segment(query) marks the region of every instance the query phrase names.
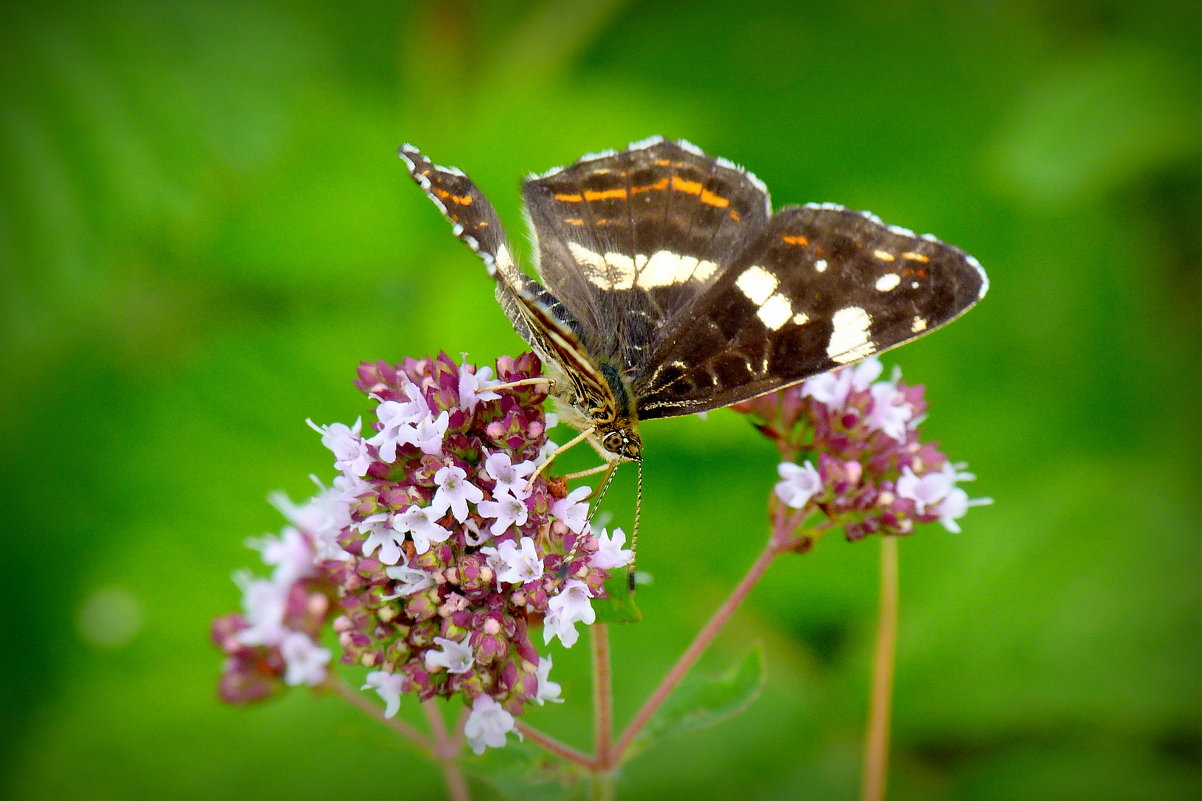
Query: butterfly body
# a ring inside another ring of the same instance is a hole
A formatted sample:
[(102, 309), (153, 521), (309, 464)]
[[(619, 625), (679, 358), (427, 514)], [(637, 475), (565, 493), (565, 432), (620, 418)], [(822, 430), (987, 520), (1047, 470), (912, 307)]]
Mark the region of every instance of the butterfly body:
[(539, 283), (515, 265), (502, 225), (488, 200), (461, 170), (437, 166), (408, 144), (400, 150), (412, 176), (454, 225), (454, 232), (479, 255), (496, 282), (496, 298), (514, 327), (544, 361), (565, 421), (585, 433), (600, 453), (612, 460), (641, 460), (640, 421), (707, 411), (766, 393), (910, 341), (956, 318), (983, 296), (989, 284), (974, 258), (928, 235), (885, 224), (874, 216), (829, 204), (784, 207), (773, 214), (767, 190), (754, 176), (725, 159), (711, 157), (688, 143), (654, 138), (527, 178), (523, 185), (526, 212), (537, 247)]

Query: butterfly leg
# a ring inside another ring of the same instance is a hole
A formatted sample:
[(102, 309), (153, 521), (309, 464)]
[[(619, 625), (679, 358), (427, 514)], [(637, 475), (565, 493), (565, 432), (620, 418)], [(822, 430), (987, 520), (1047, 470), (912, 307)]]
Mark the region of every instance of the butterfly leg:
[(615, 469), (618, 460), (614, 460), (598, 466), (585, 470), (567, 474), (563, 477), (568, 480), (573, 480), (604, 472), (610, 472)]
[(535, 480), (541, 473), (557, 456), (590, 437), (596, 431), (593, 426), (582, 431), (570, 441), (559, 447), (538, 467), (530, 477), (526, 486), (527, 492), (531, 488)]
[(522, 379), (516, 381), (486, 386), (487, 390), (492, 391), (510, 389), (525, 386), (544, 384), (548, 384), (548, 391), (552, 391), (555, 383), (553, 379), (543, 377)]

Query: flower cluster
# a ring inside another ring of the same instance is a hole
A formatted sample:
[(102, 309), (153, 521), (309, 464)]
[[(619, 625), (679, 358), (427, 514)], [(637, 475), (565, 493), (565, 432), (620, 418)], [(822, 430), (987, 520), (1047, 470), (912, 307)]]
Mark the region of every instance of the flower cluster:
[(386, 703), (386, 716), (396, 715), (402, 695), (462, 697), (472, 710), (464, 730), (474, 751), (502, 744), (527, 705), (558, 699), (559, 686), (547, 679), (552, 659), (538, 654), (530, 634), (541, 625), (544, 645), (556, 637), (568, 648), (578, 639), (576, 624), (595, 621), (591, 600), (604, 597), (609, 571), (631, 561), (622, 530), (593, 532), (589, 524), (588, 487), (568, 491), (565, 479), (536, 473), (554, 447), (545, 434), (552, 422), (542, 407), (548, 391), (535, 355), (499, 359), (495, 368), (457, 365), (443, 353), (436, 358), (360, 365), (357, 386), (375, 402), (375, 423), (312, 425), (332, 452), (339, 475), (304, 505), (274, 499), (291, 523), (281, 536), (258, 542), (265, 561), (276, 566), (271, 580), (238, 579), (244, 591), (244, 613), (215, 620), (212, 637), (228, 656), (220, 694), (236, 704), (270, 696), (284, 684), (318, 684), (325, 680), (331, 653), (317, 644), (322, 627), (331, 623), (342, 650), (341, 662), (371, 667), (364, 689), (374, 689)]
[[(878, 359), (870, 357), (857, 365), (822, 374), (790, 388), (736, 405), (734, 409), (749, 414), (759, 429), (776, 443), (785, 459), (778, 467), (779, 478), (774, 495), (789, 508), (803, 510), (792, 518), (800, 523), (812, 513), (820, 513), (832, 524), (841, 526), (849, 540), (857, 540), (871, 534), (902, 535), (911, 534), (915, 523), (941, 522), (950, 531), (959, 532), (957, 521), (970, 506), (991, 503), (991, 499), (971, 499), (956, 482), (974, 479), (931, 444), (918, 441), (918, 428), (927, 411), (923, 387), (903, 384), (897, 370), (889, 380), (877, 381), (883, 369)], [(815, 456), (818, 463), (794, 461), (801, 451)], [(809, 539), (794, 544), (803, 549), (810, 545)]]

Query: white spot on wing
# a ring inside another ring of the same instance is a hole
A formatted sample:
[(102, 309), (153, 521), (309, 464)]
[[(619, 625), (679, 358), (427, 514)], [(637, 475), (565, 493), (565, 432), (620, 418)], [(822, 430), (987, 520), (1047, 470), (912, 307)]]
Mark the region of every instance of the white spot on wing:
[(912, 321), (911, 330), (914, 333), (919, 333), (925, 330), (928, 326), (928, 322), (923, 316), (915, 316)]
[(807, 314), (803, 313), (798, 313), (793, 316), (792, 320), (793, 324), (798, 325), (803, 325), (809, 322), (810, 319)]
[(792, 317), (792, 309), (789, 300), (782, 294), (776, 293), (763, 302), (756, 314), (766, 327), (774, 331), (779, 329)]
[(736, 280), (736, 285), (745, 296), (754, 304), (761, 305), (767, 302), (779, 285), (778, 279), (772, 274), (760, 266), (754, 265), (749, 267), (740, 274)]
[(820, 273), (825, 272), (828, 267), (827, 261), (823, 259), (818, 259), (815, 263), (815, 267), (816, 271)]
[(853, 306), (841, 309), (832, 316), (833, 331), (827, 347), (827, 355), (834, 361), (841, 364), (850, 363), (873, 353), (875, 349), (870, 340), (869, 331), (871, 324), (871, 317), (863, 308)]
[(679, 254), (666, 250), (658, 250), (649, 257), (637, 256), (636, 261), (640, 268), (636, 283), (639, 288), (648, 289), (672, 286), (692, 280), (706, 281), (717, 269), (717, 263)]
[(901, 277), (896, 273), (886, 273), (876, 280), (875, 287), (878, 291), (883, 292), (891, 291), (899, 285), (901, 281)]

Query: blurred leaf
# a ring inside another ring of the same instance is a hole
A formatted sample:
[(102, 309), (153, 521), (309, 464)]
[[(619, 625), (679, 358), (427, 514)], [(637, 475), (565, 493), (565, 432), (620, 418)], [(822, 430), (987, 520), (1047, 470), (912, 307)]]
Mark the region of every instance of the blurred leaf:
[(479, 757), (466, 760), (462, 765), (475, 776), (493, 787), (505, 797), (525, 801), (566, 801), (582, 797), (586, 775), (582, 769), (554, 757), (531, 743), (510, 741), (504, 748), (491, 748)]
[(1199, 102), (1187, 74), (1156, 48), (1131, 48), (1098, 51), (1085, 58), (1065, 59), (1057, 73), (1036, 76), (1038, 82), (999, 139), (995, 159), (1000, 182), (1019, 197), (1037, 205), (1073, 203), (1091, 195), (1107, 192), (1151, 170), (1196, 158)]
[(604, 584), (608, 597), (604, 599), (598, 599), (593, 602), (593, 607), (598, 623), (636, 623), (642, 621), (642, 615), (635, 603), (634, 594), (630, 592), (628, 575), (625, 569), (617, 569)]
[(746, 709), (759, 695), (764, 683), (762, 648), (758, 646), (750, 650), (742, 662), (725, 674), (711, 677), (690, 676), (665, 702), (632, 744), (630, 754), (635, 754), (662, 740), (673, 736), (714, 726)]

